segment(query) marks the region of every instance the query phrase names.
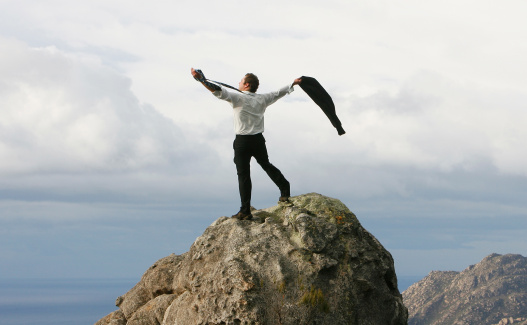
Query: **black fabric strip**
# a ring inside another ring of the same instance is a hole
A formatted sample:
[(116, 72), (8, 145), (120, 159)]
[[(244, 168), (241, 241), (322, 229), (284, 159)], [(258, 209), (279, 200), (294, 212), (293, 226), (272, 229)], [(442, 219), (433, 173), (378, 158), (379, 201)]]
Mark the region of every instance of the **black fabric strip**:
[(221, 82), (215, 81), (209, 79), (205, 79), (208, 81), (216, 84), (221, 85), (228, 88), (233, 89), (241, 93), (243, 93), (243, 92), (236, 88), (227, 84)]
[(301, 77), (302, 81), (299, 85), (308, 95), (323, 111), (329, 119), (332, 124), (337, 130), (339, 135), (345, 134), (345, 132), (338, 117), (337, 116), (335, 110), (335, 106), (331, 97), (318, 81), (315, 78), (303, 76)]

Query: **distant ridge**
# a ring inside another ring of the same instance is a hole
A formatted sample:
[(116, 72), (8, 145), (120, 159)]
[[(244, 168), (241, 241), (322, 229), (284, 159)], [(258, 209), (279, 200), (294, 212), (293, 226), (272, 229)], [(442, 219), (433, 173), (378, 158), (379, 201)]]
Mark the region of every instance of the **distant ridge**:
[(403, 294), (403, 299), (409, 313), (408, 325), (447, 325), (451, 324), (462, 325), (486, 324), (491, 325), (527, 325), (527, 258), (520, 255), (509, 254), (505, 255), (491, 254), (483, 259), (480, 263), (470, 266), (462, 272), (446, 271), (434, 271), (420, 281), (409, 287)]

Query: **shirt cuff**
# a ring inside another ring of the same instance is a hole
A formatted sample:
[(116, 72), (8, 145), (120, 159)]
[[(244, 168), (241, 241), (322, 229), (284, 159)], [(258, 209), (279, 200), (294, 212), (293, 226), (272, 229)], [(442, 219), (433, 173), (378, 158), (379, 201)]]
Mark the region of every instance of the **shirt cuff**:
[(287, 93), (285, 94), (289, 94), (293, 92), (294, 90), (293, 84), (289, 84), (291, 85), (284, 86), (281, 90), (281, 91), (285, 91)]

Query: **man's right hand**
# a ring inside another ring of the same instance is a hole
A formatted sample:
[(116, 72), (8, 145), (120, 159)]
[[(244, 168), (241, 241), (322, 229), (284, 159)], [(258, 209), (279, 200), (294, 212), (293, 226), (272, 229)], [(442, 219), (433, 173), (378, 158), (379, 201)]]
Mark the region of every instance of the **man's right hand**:
[(191, 68), (191, 73), (195, 80), (196, 80), (202, 83), (203, 86), (210, 91), (213, 92), (221, 89), (220, 87), (207, 81), (204, 75), (200, 69), (196, 70), (193, 68)]
[(199, 81), (203, 81), (201, 80), (205, 77), (204, 76), (201, 72), (201, 75), (198, 71), (202, 72), (199, 70), (197, 71), (193, 68), (191, 68), (191, 73), (194, 78), (195, 79)]

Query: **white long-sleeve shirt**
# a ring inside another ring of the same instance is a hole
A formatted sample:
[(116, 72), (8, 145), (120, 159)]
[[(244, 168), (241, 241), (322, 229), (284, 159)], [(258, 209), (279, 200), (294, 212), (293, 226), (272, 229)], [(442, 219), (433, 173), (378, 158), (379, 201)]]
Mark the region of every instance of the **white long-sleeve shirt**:
[(243, 135), (252, 135), (264, 132), (264, 114), (267, 107), (294, 90), (292, 84), (284, 87), (277, 91), (263, 94), (258, 94), (247, 91), (241, 92), (228, 91), (223, 85), (220, 90), (213, 92), (214, 96), (231, 104), (233, 108), (234, 118), (234, 129), (236, 134)]

